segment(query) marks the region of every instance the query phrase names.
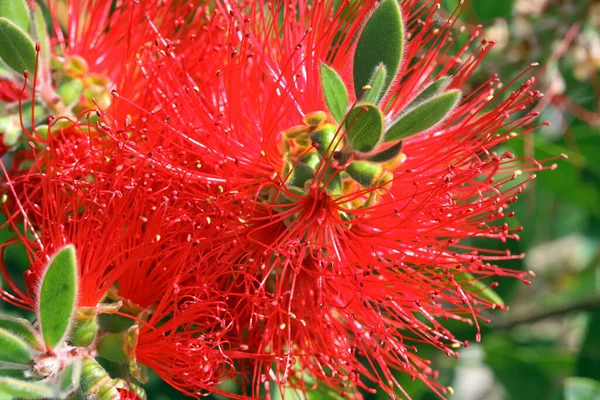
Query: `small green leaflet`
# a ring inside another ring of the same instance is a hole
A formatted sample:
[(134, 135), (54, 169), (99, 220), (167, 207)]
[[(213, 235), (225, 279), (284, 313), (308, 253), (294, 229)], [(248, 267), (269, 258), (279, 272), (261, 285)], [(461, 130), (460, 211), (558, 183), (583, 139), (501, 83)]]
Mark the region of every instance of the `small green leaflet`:
[(366, 187), (371, 187), (382, 174), (382, 169), (380, 165), (372, 163), (365, 161), (352, 161), (348, 167), (345, 171), (355, 180), (363, 186)]
[(41, 346), (37, 337), (35, 334), (31, 325), (27, 320), (20, 318), (16, 318), (5, 316), (0, 316), (0, 328), (5, 330), (17, 336), (22, 339), (35, 349), (42, 350), (42, 346)]
[(14, 334), (3, 329), (0, 329), (0, 362), (15, 364), (27, 364), (31, 362), (33, 358), (31, 350), (27, 343)]
[(460, 99), (461, 94), (459, 90), (453, 90), (431, 98), (415, 108), (400, 116), (387, 131), (384, 138), (385, 142), (400, 140), (425, 131), (434, 127), (443, 121), (458, 103)]
[(399, 153), (401, 152), (403, 143), (401, 141), (382, 151), (368, 158), (368, 160), (372, 162), (383, 163), (391, 160), (398, 156)]
[(30, 27), (30, 12), (25, 0), (2, 0), (0, 3), (0, 17), (5, 18), (11, 21), (25, 32), (29, 31)]
[(368, 104), (360, 104), (355, 107), (349, 112), (345, 122), (346, 136), (352, 148), (357, 151), (364, 152), (369, 152), (374, 149), (376, 145), (380, 142), (383, 133), (384, 123), (383, 113), (378, 109), (376, 105), (367, 103)]
[(13, 378), (5, 377), (0, 377), (0, 393), (9, 395), (14, 398), (25, 399), (31, 399), (50, 398), (54, 397), (55, 392), (54, 388), (47, 386), (47, 384), (29, 381), (25, 381)]
[(412, 109), (423, 103), (425, 101), (444, 92), (445, 90), (450, 84), (452, 80), (450, 77), (443, 77), (433, 82), (429, 85), (422, 91), (417, 96), (405, 109)]
[(42, 279), (38, 307), (40, 325), (44, 342), (50, 350), (61, 344), (67, 335), (71, 324), (76, 305), (78, 286), (78, 271), (75, 247), (70, 245), (58, 251), (52, 259)]
[(343, 121), (345, 113), (349, 103), (348, 96), (345, 85), (340, 77), (335, 70), (323, 63), (322, 63), (320, 68), (321, 74), (321, 83), (325, 99), (330, 112), (336, 121), (340, 123)]
[(404, 43), (404, 27), (401, 12), (397, 0), (383, 0), (368, 20), (361, 33), (357, 44), (353, 66), (354, 89), (357, 99), (361, 95), (364, 86), (369, 85), (374, 71), (382, 64), (387, 68), (387, 75), (382, 90), (384, 94), (389, 87), (400, 67)]
[(387, 76), (387, 68), (383, 65), (381, 65), (376, 68), (368, 86), (368, 90), (365, 90), (361, 100), (364, 102), (377, 104), (381, 97), (383, 93), (383, 89)]
[(32, 74), (35, 72), (36, 58), (35, 44), (24, 31), (11, 21), (5, 18), (0, 18), (0, 58), (10, 67), (21, 75), (25, 69)]

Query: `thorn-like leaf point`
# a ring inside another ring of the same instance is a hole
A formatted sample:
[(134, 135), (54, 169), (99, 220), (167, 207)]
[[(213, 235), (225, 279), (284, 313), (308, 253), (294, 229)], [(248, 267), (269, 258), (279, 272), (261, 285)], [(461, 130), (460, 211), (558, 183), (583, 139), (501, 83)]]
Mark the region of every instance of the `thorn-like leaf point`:
[(36, 57), (35, 44), (26, 33), (13, 22), (5, 18), (0, 18), (0, 58), (17, 73), (22, 74), (24, 70), (28, 70), (32, 75), (35, 71)]
[(27, 364), (31, 362), (33, 358), (31, 350), (27, 343), (16, 335), (3, 329), (0, 329), (0, 362), (15, 364)]
[(29, 9), (27, 5), (26, 0), (2, 0), (0, 3), (0, 17), (5, 18), (11, 21), (25, 32), (28, 32), (30, 28), (30, 14)]
[(0, 377), (0, 393), (7, 394), (13, 398), (26, 399), (52, 398), (55, 394), (55, 389), (47, 384), (29, 381), (25, 381), (13, 378), (5, 377)]
[(369, 85), (373, 72), (382, 63), (387, 69), (387, 75), (381, 92), (386, 92), (399, 69), (401, 62), (404, 44), (404, 30), (401, 12), (397, 0), (383, 0), (373, 13), (368, 20), (361, 33), (358, 41), (354, 58), (353, 69), (354, 87), (357, 99), (361, 95), (364, 86)]
[(453, 90), (432, 98), (426, 101), (412, 110), (400, 116), (386, 132), (384, 140), (386, 142), (400, 140), (425, 131), (434, 127), (441, 123), (459, 102), (461, 94), (459, 90)]
[(365, 187), (371, 187), (379, 178), (382, 174), (382, 168), (380, 165), (372, 163), (365, 161), (353, 161), (345, 170), (352, 178)]
[(352, 148), (357, 151), (364, 152), (371, 152), (380, 141), (383, 134), (384, 120), (382, 112), (373, 104), (360, 104), (355, 107), (349, 112), (345, 122), (346, 136)]
[(321, 74), (321, 83), (326, 103), (331, 114), (338, 123), (342, 122), (349, 103), (348, 94), (345, 86), (342, 80), (335, 70), (323, 63), (322, 63), (320, 68)]
[(38, 350), (42, 350), (43, 346), (39, 342), (39, 340), (33, 330), (33, 328), (30, 323), (26, 320), (21, 318), (16, 318), (5, 316), (0, 316), (0, 329), (3, 329), (17, 336), (22, 339), (33, 348)]
[(413, 109), (427, 100), (440, 94), (444, 92), (448, 87), (452, 81), (452, 78), (448, 77), (443, 77), (429, 84), (423, 91), (417, 95), (417, 97), (405, 108), (409, 109)]
[(78, 271), (75, 247), (70, 245), (58, 251), (51, 260), (42, 279), (38, 302), (39, 321), (44, 342), (48, 349), (52, 349), (59, 345), (67, 335), (73, 319), (77, 299), (78, 283)]
[(383, 93), (383, 89), (387, 76), (387, 68), (383, 65), (379, 65), (376, 69), (367, 88), (363, 88), (364, 92), (361, 100), (364, 102), (377, 104), (381, 97)]

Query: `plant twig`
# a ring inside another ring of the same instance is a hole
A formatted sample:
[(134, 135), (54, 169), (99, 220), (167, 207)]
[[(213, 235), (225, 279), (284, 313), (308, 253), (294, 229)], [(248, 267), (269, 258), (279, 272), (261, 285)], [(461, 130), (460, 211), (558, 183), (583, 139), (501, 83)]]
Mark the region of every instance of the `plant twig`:
[(574, 311), (581, 311), (592, 310), (600, 307), (600, 294), (587, 299), (569, 304), (547, 309), (533, 311), (529, 313), (516, 316), (512, 318), (508, 318), (493, 325), (496, 330), (508, 330), (520, 325), (532, 323), (547, 319), (564, 315)]

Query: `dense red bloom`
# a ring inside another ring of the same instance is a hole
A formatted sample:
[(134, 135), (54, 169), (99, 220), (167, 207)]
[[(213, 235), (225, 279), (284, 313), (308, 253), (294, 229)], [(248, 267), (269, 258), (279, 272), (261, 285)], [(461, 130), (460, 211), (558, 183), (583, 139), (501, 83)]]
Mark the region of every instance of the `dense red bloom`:
[[(401, 69), (382, 105), (388, 122), (397, 117), (428, 84), (444, 76), (451, 76), (450, 88), (463, 90), (463, 101), (439, 125), (403, 142), (404, 159), (389, 169), (385, 180), (367, 186), (343, 177), (341, 194), (329, 194), (327, 169), (339, 167), (333, 157), (321, 159), (302, 192), (291, 187), (290, 176), (298, 168), (289, 157), (287, 132), (313, 113), (327, 110), (321, 85), (320, 64), (325, 61), (350, 83), (355, 40), (377, 1), (352, 2), (289, 0), (284, 2), (223, 0), (201, 6), (186, 20), (186, 13), (195, 8), (181, 1), (168, 8), (161, 2), (116, 2), (116, 7), (92, 1), (68, 1), (68, 39), (63, 39), (57, 25), (57, 41), (65, 57), (84, 55), (92, 73), (103, 74), (118, 85), (108, 111), (99, 106), (97, 123), (73, 123), (48, 140), (47, 149), (33, 160), (33, 169), (9, 182), (15, 198), (5, 202), (5, 212), (16, 229), (17, 214), (25, 215), (26, 229), (16, 240), (25, 244), (32, 263), (26, 290), (11, 284), (11, 293), (0, 292), (5, 301), (32, 309), (34, 288), (51, 253), (68, 242), (76, 245), (81, 278), (79, 306), (95, 307), (107, 293), (148, 313), (148, 321), (141, 321), (135, 357), (181, 391), (197, 397), (229, 377), (252, 385), (247, 394), (258, 398), (272, 383), (308, 391), (320, 383), (352, 398), (361, 398), (361, 390), (406, 393), (392, 374), (397, 370), (423, 381), (441, 397), (449, 390), (435, 382), (436, 373), (428, 361), (416, 354), (416, 345), (429, 344), (453, 356), (457, 347), (468, 344), (443, 326), (449, 318), (478, 326), (486, 309), (503, 308), (482, 294), (472, 281), (494, 285), (494, 277), (511, 276), (526, 282), (526, 273), (499, 268), (494, 262), (522, 256), (472, 247), (469, 239), (517, 240), (519, 228), (508, 224), (510, 206), (530, 179), (529, 173), (544, 169), (544, 162), (516, 158), (509, 152), (495, 153), (506, 141), (535, 129), (536, 114), (527, 111), (541, 94), (533, 89), (534, 80), (522, 78), (503, 88), (497, 76), (471, 89), (467, 80), (494, 43), (477, 41), (479, 30), (472, 32), (461, 48), (453, 28), (459, 9), (444, 23), (435, 22), (439, 1), (406, 0), (401, 3), (407, 38)], [(315, 145), (310, 143), (296, 151), (314, 152)]]
[[(428, 343), (452, 355), (462, 342), (443, 326), (443, 320), (455, 319), (478, 325), (483, 311), (498, 306), (471, 287), (470, 273), (478, 280), (510, 275), (525, 281), (526, 273), (501, 269), (494, 262), (522, 256), (470, 247), (466, 238), (517, 239), (519, 229), (503, 222), (513, 214), (507, 210), (530, 178), (520, 180), (520, 175), (544, 169), (539, 161), (515, 158), (511, 153), (496, 154), (493, 149), (515, 136), (531, 132), (536, 115), (526, 110), (542, 94), (532, 89), (534, 79), (525, 80), (510, 93), (495, 76), (466, 94), (462, 102), (442, 126), (405, 141), (403, 151), (407, 158), (385, 185), (370, 187), (353, 186), (342, 197), (330, 197), (321, 184), (324, 175), (317, 173), (306, 196), (289, 191), (283, 169), (282, 132), (299, 124), (308, 113), (326, 109), (319, 79), (319, 62), (326, 61), (345, 77), (351, 76), (352, 42), (375, 2), (361, 2), (339, 10), (329, 1), (314, 2), (309, 9), (303, 1), (287, 1), (280, 7), (260, 0), (249, 5), (219, 1), (211, 18), (226, 25), (210, 39), (218, 44), (209, 51), (195, 35), (178, 37), (169, 59), (160, 61), (161, 73), (149, 80), (162, 97), (146, 111), (147, 119), (137, 126), (145, 141), (130, 147), (138, 157), (159, 145), (161, 154), (174, 162), (162, 165), (169, 174), (189, 177), (190, 185), (178, 196), (191, 202), (218, 189), (211, 202), (240, 221), (233, 229), (226, 226), (212, 240), (213, 247), (235, 242), (228, 252), (220, 252), (214, 262), (244, 271), (238, 293), (246, 299), (234, 304), (237, 337), (229, 340), (255, 352), (273, 356), (273, 361), (254, 363), (254, 396), (259, 394), (259, 385), (266, 380), (303, 387), (306, 373), (350, 396), (357, 396), (356, 387), (370, 388), (359, 376), (363, 375), (391, 394), (398, 385), (390, 371), (399, 370), (423, 380), (440, 395), (447, 390), (431, 381), (435, 375), (428, 362), (416, 355), (415, 343)], [(452, 76), (451, 88), (467, 88), (466, 81), (494, 44), (484, 40), (476, 44), (478, 29), (456, 53), (450, 53), (457, 40), (453, 28), (457, 13), (441, 25), (434, 21), (438, 2), (403, 1), (402, 5), (408, 40), (400, 75), (384, 102), (388, 119), (395, 118), (428, 83), (445, 75)], [(293, 200), (282, 205), (272, 201), (282, 193)], [(375, 202), (367, 201), (376, 192)]]

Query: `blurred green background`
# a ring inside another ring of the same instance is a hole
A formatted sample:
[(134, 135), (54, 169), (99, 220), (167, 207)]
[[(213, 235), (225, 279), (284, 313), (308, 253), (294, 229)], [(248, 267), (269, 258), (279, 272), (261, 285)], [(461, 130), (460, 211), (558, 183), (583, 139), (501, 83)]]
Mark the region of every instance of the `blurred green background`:
[[(483, 341), (462, 351), (458, 361), (425, 347), (420, 350), (420, 355), (431, 359), (440, 371), (439, 383), (454, 387), (456, 400), (600, 400), (600, 389), (594, 393), (593, 381), (566, 379), (570, 377), (584, 377), (600, 380), (600, 102), (600, 0), (471, 0), (460, 17), (459, 26), (485, 25), (485, 37), (497, 41), (496, 46), (475, 77), (476, 81), (497, 72), (507, 82), (536, 60), (541, 65), (533, 71), (538, 80), (538, 86), (546, 95), (541, 101), (545, 109), (539, 119), (553, 123), (525, 139), (512, 141), (510, 149), (517, 155), (532, 156), (541, 159), (564, 152), (570, 159), (558, 161), (558, 170), (542, 172), (512, 209), (525, 229), (519, 242), (497, 243), (498, 248), (508, 247), (514, 255), (526, 251), (526, 259), (504, 263), (505, 267), (534, 271), (537, 276), (532, 286), (525, 286), (516, 281), (502, 281), (497, 291), (511, 308), (506, 312), (497, 312), (490, 316), (493, 322), (484, 328)], [(164, 400), (185, 398), (154, 377), (146, 387), (149, 399)], [(23, 249), (11, 246), (4, 257), (14, 271), (25, 270), (27, 263)], [(432, 400), (437, 398), (422, 385), (400, 377), (415, 400)], [(463, 325), (457, 325), (454, 331), (458, 337), (474, 342), (474, 331)], [(442, 15), (454, 9), (459, 0), (443, 0)], [(366, 395), (367, 399), (389, 399), (385, 393)], [(328, 399), (328, 394), (317, 392), (310, 395), (311, 399)], [(1, 232), (0, 241), (4, 243), (7, 233)]]

